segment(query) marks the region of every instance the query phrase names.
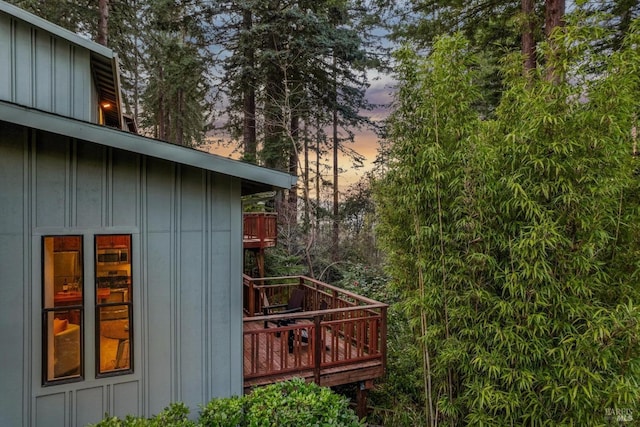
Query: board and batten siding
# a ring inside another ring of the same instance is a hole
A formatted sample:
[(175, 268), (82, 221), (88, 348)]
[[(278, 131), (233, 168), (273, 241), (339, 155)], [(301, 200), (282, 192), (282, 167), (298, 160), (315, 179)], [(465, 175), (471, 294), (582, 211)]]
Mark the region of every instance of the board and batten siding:
[[(130, 414), (150, 416), (159, 412), (171, 401), (187, 402), (195, 417), (199, 406), (212, 398), (242, 393), (241, 186), (239, 179), (187, 166), (10, 124), (0, 121), (0, 246), (0, 340), (5, 351), (0, 352), (0, 426), (78, 426), (97, 422), (107, 413), (119, 416)], [(93, 235), (102, 233), (132, 233), (134, 374), (95, 379), (95, 320), (90, 314), (84, 317), (84, 381), (44, 388), (41, 384), (41, 236), (53, 234), (79, 234), (84, 236), (84, 276), (85, 306), (90, 308), (95, 303), (94, 288)]]
[(0, 12), (0, 99), (6, 101), (85, 121), (97, 121), (97, 96), (91, 80), (90, 52), (50, 33), (39, 29), (25, 22)]

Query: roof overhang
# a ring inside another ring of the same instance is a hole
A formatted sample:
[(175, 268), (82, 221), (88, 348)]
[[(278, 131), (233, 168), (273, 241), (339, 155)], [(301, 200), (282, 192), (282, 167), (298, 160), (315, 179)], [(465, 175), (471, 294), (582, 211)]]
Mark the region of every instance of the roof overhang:
[(91, 52), (91, 67), (93, 78), (104, 120), (105, 125), (126, 130), (123, 124), (120, 90), (120, 84), (118, 80), (119, 72), (118, 58), (115, 54), (110, 58)]
[(231, 159), (190, 148), (161, 141), (127, 132), (117, 129), (69, 118), (15, 104), (0, 101), (0, 120), (31, 128), (53, 133), (114, 148), (195, 167), (238, 178), (242, 180), (242, 194), (247, 195), (277, 189), (288, 189), (294, 187), (297, 181), (297, 177), (278, 171)]
[[(7, 14), (32, 26), (40, 29), (79, 47), (86, 49), (90, 52), (90, 60), (95, 86), (105, 123), (110, 126), (120, 128), (124, 127), (122, 116), (121, 96), (120, 92), (119, 71), (117, 56), (111, 49), (87, 39), (24, 10), (0, 0), (0, 11)], [(110, 107), (104, 107), (107, 103)]]

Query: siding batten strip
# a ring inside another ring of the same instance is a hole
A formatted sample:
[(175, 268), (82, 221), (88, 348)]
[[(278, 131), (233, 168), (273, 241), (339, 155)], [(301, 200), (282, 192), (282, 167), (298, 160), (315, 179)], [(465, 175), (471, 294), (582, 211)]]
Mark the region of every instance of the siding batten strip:
[(74, 65), (75, 53), (74, 46), (70, 44), (68, 47), (69, 48), (68, 67), (69, 72), (67, 76), (69, 88), (67, 108), (66, 117), (73, 117), (73, 113), (74, 95), (74, 73), (75, 69)]
[(114, 213), (113, 209), (114, 191), (113, 179), (114, 179), (113, 150), (111, 147), (107, 147), (103, 162), (105, 172), (103, 176), (104, 181), (103, 182), (104, 194), (101, 224), (104, 227), (114, 226)]
[(70, 149), (70, 157), (69, 180), (70, 184), (69, 191), (70, 198), (69, 203), (70, 207), (69, 220), (70, 227), (77, 227), (78, 209), (78, 193), (77, 195), (78, 187), (77, 177), (78, 175), (78, 142), (75, 138), (71, 138), (69, 143)]
[(174, 253), (172, 257), (172, 262), (174, 270), (172, 288), (172, 293), (174, 317), (174, 343), (173, 348), (175, 360), (174, 364), (175, 382), (175, 393), (174, 400), (178, 401), (182, 400), (182, 383), (181, 379), (182, 375), (181, 350), (181, 291), (182, 287), (181, 278), (182, 255), (181, 246), (182, 235), (181, 222), (182, 184), (182, 169), (180, 165), (176, 165), (172, 168), (174, 172), (174, 179), (172, 207), (172, 220), (171, 222), (173, 242), (172, 246)]
[(208, 332), (210, 339), (207, 349), (209, 354), (208, 357), (209, 368), (210, 386), (209, 392), (211, 397), (217, 397), (216, 383), (217, 367), (215, 363), (216, 358), (215, 347), (213, 336), (216, 331), (215, 312), (212, 308), (215, 300), (215, 288), (216, 282), (215, 277), (215, 261), (215, 226), (216, 200), (215, 195), (217, 180), (218, 176), (210, 173), (208, 181), (209, 185), (208, 189), (209, 203), (209, 215), (207, 219), (209, 230), (209, 242), (208, 246), (210, 257), (210, 264), (208, 268), (209, 275), (207, 279), (208, 294), (207, 305), (207, 310)]
[[(149, 316), (150, 307), (148, 303), (149, 299), (148, 285), (148, 268), (149, 264), (148, 251), (148, 177), (147, 156), (141, 156), (140, 163), (140, 196), (139, 200), (140, 208), (139, 210), (140, 216), (139, 222), (140, 226), (140, 278), (140, 315), (143, 320), (143, 325), (150, 325)], [(148, 354), (149, 342), (149, 327), (140, 328), (141, 343), (140, 348), (140, 363), (136, 365), (139, 366), (142, 372), (142, 394), (141, 399), (143, 407), (142, 413), (146, 416), (150, 416), (149, 366), (150, 366)]]
[[(23, 265), (23, 321), (23, 351), (24, 359), (22, 367), (23, 373), (23, 390), (22, 409), (23, 419), (30, 425), (31, 419), (35, 418), (32, 405), (32, 383), (34, 379), (34, 371), (32, 339), (33, 319), (32, 307), (33, 301), (32, 297), (33, 287), (25, 285), (33, 283), (32, 264), (24, 260)], [(23, 227), (22, 231), (23, 245), (23, 259), (28, 260), (32, 259), (33, 250), (31, 237), (34, 220), (32, 207), (34, 202), (35, 192), (32, 187), (34, 170), (32, 166), (33, 158), (31, 154), (35, 144), (36, 134), (35, 130), (24, 128), (23, 139), (24, 154), (23, 161)]]
[(243, 352), (243, 285), (242, 276), (243, 242), (242, 229), (243, 225), (241, 191), (241, 184), (238, 179), (230, 178), (228, 182), (230, 226), (229, 235), (230, 248), (229, 261), (229, 272), (230, 276), (229, 285), (229, 312), (230, 326), (229, 335), (231, 352), (230, 369), (232, 373), (230, 377), (229, 391), (230, 395), (241, 394), (243, 390), (243, 381), (244, 377), (243, 366), (244, 357)]
[(50, 98), (48, 107), (50, 111), (54, 111), (55, 99), (55, 45), (55, 39), (52, 35), (49, 38), (49, 61), (51, 69), (49, 73), (49, 94)]
[(71, 228), (71, 196), (72, 192), (71, 183), (71, 158), (72, 154), (71, 145), (71, 141), (68, 137), (65, 141), (65, 163), (64, 186), (64, 201), (63, 214), (64, 228)]
[(202, 239), (201, 240), (201, 259), (204, 261), (201, 263), (200, 302), (200, 321), (201, 325), (200, 370), (202, 372), (201, 393), (201, 400), (205, 405), (208, 401), (209, 377), (208, 364), (206, 359), (208, 344), (207, 311), (207, 304), (206, 303), (208, 294), (206, 285), (208, 280), (208, 261), (209, 253), (207, 249), (209, 238), (209, 230), (207, 226), (207, 210), (209, 202), (208, 193), (208, 183), (207, 181), (208, 173), (202, 169), (201, 174), (201, 199), (202, 201), (201, 222), (200, 226)]
[(37, 81), (38, 81), (36, 72), (38, 64), (36, 62), (36, 53), (37, 49), (36, 42), (37, 44), (36, 34), (36, 30), (34, 27), (30, 27), (30, 60), (32, 65), (31, 68), (31, 74), (30, 78), (31, 82), (31, 100), (30, 100), (32, 107), (37, 105), (36, 97), (37, 99)]
[(10, 24), (10, 74), (10, 81), (11, 101), (15, 103), (16, 101), (17, 80), (16, 75), (16, 68), (18, 63), (16, 53), (17, 49), (16, 48), (16, 30), (17, 22), (15, 19), (11, 19)]
[(213, 229), (212, 225), (213, 209), (213, 173), (206, 171), (206, 207), (205, 209), (207, 214), (204, 220), (206, 224), (206, 247), (205, 268), (206, 272), (204, 285), (206, 289), (205, 298), (203, 298), (205, 305), (205, 311), (203, 311), (206, 325), (205, 329), (206, 341), (205, 349), (207, 356), (205, 360), (206, 366), (207, 401), (214, 397), (213, 390), (213, 377), (214, 373), (213, 358), (213, 344), (212, 333), (213, 327), (212, 310), (211, 310), (213, 294), (212, 288), (213, 274)]

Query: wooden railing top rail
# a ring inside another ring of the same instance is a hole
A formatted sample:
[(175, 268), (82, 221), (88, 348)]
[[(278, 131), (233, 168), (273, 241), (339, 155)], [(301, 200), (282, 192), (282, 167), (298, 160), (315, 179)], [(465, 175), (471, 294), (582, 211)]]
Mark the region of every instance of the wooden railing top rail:
[(267, 217), (277, 217), (277, 213), (275, 212), (243, 212), (243, 215), (246, 216), (251, 216), (256, 217), (260, 216)]
[(262, 321), (274, 321), (286, 319), (288, 320), (303, 319), (308, 319), (317, 316), (324, 316), (332, 314), (358, 311), (369, 312), (369, 316), (364, 316), (361, 318), (379, 316), (381, 312), (371, 312), (373, 310), (387, 308), (386, 304), (380, 303), (376, 305), (362, 306), (340, 308), (320, 310), (299, 312), (283, 314), (263, 315), (251, 317), (244, 317), (243, 322)]
[[(295, 286), (308, 283), (314, 284), (317, 286), (316, 290), (328, 290), (339, 293), (343, 295), (365, 304), (365, 305), (386, 306), (387, 305), (374, 300), (326, 283), (302, 275), (298, 276), (268, 277), (270, 278), (252, 278), (246, 275), (243, 276), (245, 283), (253, 282), (254, 289), (260, 289), (275, 288), (285, 286)], [(283, 281), (285, 280), (289, 281), (285, 283), (268, 283), (275, 281)]]

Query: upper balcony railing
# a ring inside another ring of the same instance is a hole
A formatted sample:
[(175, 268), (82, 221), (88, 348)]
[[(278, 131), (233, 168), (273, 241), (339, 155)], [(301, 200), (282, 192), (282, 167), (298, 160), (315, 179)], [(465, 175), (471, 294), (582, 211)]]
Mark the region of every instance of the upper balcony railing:
[(277, 213), (271, 213), (261, 212), (259, 213), (244, 213), (243, 218), (243, 234), (244, 248), (248, 249), (257, 248), (257, 249), (277, 246)]
[[(244, 275), (244, 368), (245, 388), (265, 384), (293, 376), (299, 376), (323, 385), (330, 386), (374, 379), (383, 375), (386, 364), (387, 305), (304, 276), (254, 279)], [(286, 304), (295, 289), (304, 290), (302, 311), (282, 314), (263, 314), (264, 305)]]

